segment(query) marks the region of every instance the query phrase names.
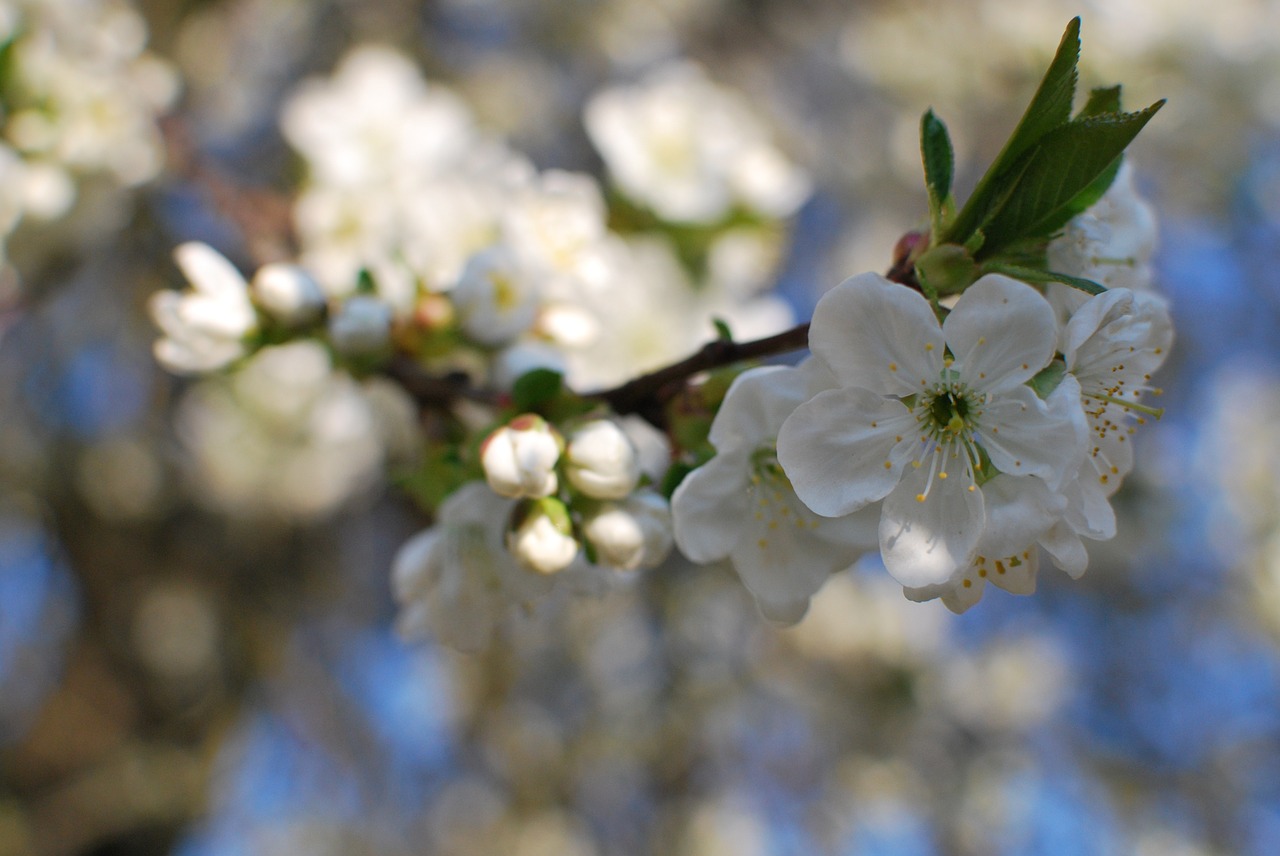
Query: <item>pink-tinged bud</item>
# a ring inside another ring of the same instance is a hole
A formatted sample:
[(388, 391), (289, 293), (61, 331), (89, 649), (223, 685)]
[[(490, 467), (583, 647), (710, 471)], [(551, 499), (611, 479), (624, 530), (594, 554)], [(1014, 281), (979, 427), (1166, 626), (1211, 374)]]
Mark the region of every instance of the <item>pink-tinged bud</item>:
[(481, 447), (481, 462), (488, 484), (495, 493), (509, 498), (535, 498), (549, 496), (557, 490), (559, 485), (555, 469), (561, 453), (562, 442), (554, 427), (535, 414), (522, 414), (488, 436)]

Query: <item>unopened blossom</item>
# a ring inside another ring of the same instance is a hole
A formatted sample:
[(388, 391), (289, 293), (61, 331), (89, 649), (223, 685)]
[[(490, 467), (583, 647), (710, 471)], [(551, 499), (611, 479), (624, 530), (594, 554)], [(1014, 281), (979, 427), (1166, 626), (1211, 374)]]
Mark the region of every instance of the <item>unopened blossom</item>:
[(584, 536), (594, 549), (599, 563), (627, 571), (656, 566), (668, 555), (673, 544), (672, 516), (669, 504), (663, 496), (650, 488), (637, 492), (620, 501), (602, 503), (584, 517), (582, 528)]
[(504, 531), (515, 503), (494, 494), (483, 482), (471, 482), (459, 488), (440, 506), (436, 524), (412, 538), (401, 547), (394, 560), (392, 574), (393, 589), (400, 608), (396, 628), (409, 639), (433, 635), (459, 650), (472, 651), (484, 649), (503, 615), (514, 606), (531, 603), (550, 590), (552, 579), (521, 568), (504, 544)]
[(344, 300), (329, 319), (328, 331), (330, 341), (337, 352), (346, 356), (359, 357), (379, 354), (389, 346), (392, 321), (392, 312), (390, 306), (378, 298), (366, 295), (357, 295)]
[(708, 435), (717, 455), (685, 477), (672, 496), (674, 535), (680, 550), (691, 560), (704, 563), (728, 558), (766, 618), (790, 624), (802, 618), (812, 597), (832, 573), (845, 569), (876, 544), (876, 517), (866, 512), (829, 520), (816, 514), (800, 501), (778, 462), (774, 439), (785, 419), (823, 383), (825, 369), (812, 360), (802, 368), (773, 366), (752, 369), (733, 380)]
[(619, 423), (606, 419), (595, 419), (576, 429), (569, 437), (565, 452), (565, 473), (570, 483), (588, 497), (599, 499), (622, 499), (635, 489), (640, 477), (640, 464), (637, 450)]
[(325, 295), (313, 278), (303, 269), (296, 265), (273, 262), (260, 268), (251, 281), (251, 292), (258, 305), (278, 322), (290, 326), (303, 326), (318, 319), (326, 306)]
[(554, 574), (568, 567), (578, 554), (580, 546), (574, 535), (568, 510), (560, 500), (551, 497), (527, 503), (519, 509), (513, 527), (505, 536), (508, 549), (521, 566), (541, 574)]
[(481, 463), (489, 486), (499, 495), (512, 498), (535, 498), (548, 496), (556, 492), (559, 482), (555, 469), (561, 454), (563, 442), (553, 427), (536, 414), (522, 414), (490, 434), (481, 447)]
[(1082, 422), (1071, 413), (1056, 413), (1027, 385), (1052, 359), (1057, 330), (1053, 309), (1035, 288), (1003, 276), (987, 275), (968, 287), (941, 326), (928, 302), (918, 293), (873, 274), (861, 274), (828, 291), (816, 307), (810, 333), (810, 348), (834, 372), (838, 386), (799, 405), (778, 434), (778, 458), (803, 502), (822, 516), (843, 516), (883, 499), (878, 541), (887, 570), (907, 588), (944, 584), (974, 559), (986, 520), (981, 479), (999, 472), (1043, 478), (1055, 491), (1074, 473), (1083, 452)]
[(247, 353), (246, 338), (258, 329), (258, 318), (250, 300), (245, 279), (231, 263), (215, 250), (203, 243), (189, 242), (175, 249), (174, 258), (194, 290), (181, 294), (166, 290), (152, 295), (148, 307), (153, 319), (166, 335), (154, 345), (154, 353), (159, 362), (171, 371), (182, 373), (200, 373), (218, 370)]
[(540, 292), (538, 277), (506, 247), (499, 245), (475, 254), (468, 262), (450, 296), (454, 302), (460, 327), (470, 340), (493, 347), (508, 344), (531, 327), (538, 311)]

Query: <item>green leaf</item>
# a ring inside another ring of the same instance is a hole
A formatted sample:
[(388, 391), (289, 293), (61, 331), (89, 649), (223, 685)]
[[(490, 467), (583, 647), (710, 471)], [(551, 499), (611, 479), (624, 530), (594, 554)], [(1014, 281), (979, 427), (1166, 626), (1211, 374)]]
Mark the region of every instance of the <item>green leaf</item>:
[(1122, 112), (1121, 101), (1121, 86), (1118, 84), (1112, 87), (1096, 88), (1092, 90), (1086, 103), (1076, 115), (1076, 119), (1105, 114)]
[(1020, 238), (1046, 235), (1070, 218), (1070, 204), (1108, 169), (1141, 129), (1164, 104), (1162, 100), (1141, 111), (1125, 114), (1109, 114), (1072, 121), (1047, 134), (1036, 147), (1025, 155), (1025, 167), (1014, 189), (1000, 208), (992, 213), (984, 227), (987, 238), (984, 248), (992, 254), (1001, 247)]
[(954, 153), (947, 129), (930, 108), (923, 116), (921, 122), (921, 150), (930, 210), (931, 234), (936, 237), (941, 235), (946, 221), (953, 213), (954, 203), (951, 196), (951, 189), (954, 173)]
[(540, 368), (528, 372), (520, 376), (513, 385), (512, 394), (513, 406), (520, 411), (533, 411), (559, 394), (564, 380), (560, 373), (550, 369)]
[(712, 323), (716, 330), (718, 340), (724, 342), (733, 342), (733, 336), (730, 328), (727, 322), (721, 318), (717, 317), (712, 319)]
[(990, 262), (982, 267), (983, 273), (1001, 273), (1029, 283), (1044, 283), (1055, 282), (1068, 285), (1091, 295), (1103, 294), (1107, 289), (1103, 286), (1091, 280), (1051, 271), (995, 262)]
[(1080, 18), (1076, 17), (1068, 24), (1054, 57), (1030, 103), (1008, 141), (978, 184), (972, 196), (945, 237), (950, 242), (963, 243), (987, 214), (1002, 177), (1034, 146), (1050, 131), (1068, 121), (1078, 76)]
[(1048, 234), (1056, 232), (1064, 226), (1074, 217), (1087, 210), (1099, 201), (1113, 183), (1123, 161), (1123, 155), (1119, 155), (1092, 183), (1070, 200), (1057, 217), (1050, 219), (1042, 231)]

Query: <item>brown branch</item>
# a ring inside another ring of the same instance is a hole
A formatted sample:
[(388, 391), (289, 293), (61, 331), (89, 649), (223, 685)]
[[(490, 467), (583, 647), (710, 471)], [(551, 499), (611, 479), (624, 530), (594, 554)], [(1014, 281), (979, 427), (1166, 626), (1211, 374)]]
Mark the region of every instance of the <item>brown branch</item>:
[(684, 360), (632, 380), (616, 388), (590, 393), (585, 397), (607, 403), (616, 413), (640, 415), (655, 425), (661, 426), (664, 421), (663, 409), (666, 402), (677, 393), (682, 385), (695, 374), (743, 361), (768, 357), (806, 348), (808, 344), (809, 323), (807, 322), (767, 338), (743, 342), (720, 339), (708, 343), (697, 352)]
[(459, 399), (463, 399), (495, 407), (501, 406), (506, 403), (504, 396), (491, 390), (482, 389), (472, 385), (469, 378), (461, 372), (440, 376), (427, 374), (413, 358), (405, 354), (400, 354), (393, 357), (381, 370), (384, 375), (401, 386), (422, 409), (446, 407)]

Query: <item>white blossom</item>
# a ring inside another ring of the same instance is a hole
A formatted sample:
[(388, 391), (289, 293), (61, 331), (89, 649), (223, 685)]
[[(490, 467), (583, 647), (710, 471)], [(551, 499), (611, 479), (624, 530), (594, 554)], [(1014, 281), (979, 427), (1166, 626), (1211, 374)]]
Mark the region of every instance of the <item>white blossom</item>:
[(717, 455), (685, 477), (672, 496), (674, 536), (681, 551), (695, 562), (710, 562), (728, 557), (765, 616), (775, 621), (792, 624), (804, 615), (810, 599), (832, 573), (846, 568), (876, 543), (876, 517), (868, 513), (848, 515), (835, 520), (819, 517), (799, 500), (777, 459), (773, 441), (785, 419), (814, 392), (811, 387), (820, 384), (824, 368), (811, 361), (806, 368), (766, 367), (749, 370), (733, 381), (708, 435)]
[(853, 277), (826, 294), (816, 307), (810, 334), (811, 349), (833, 370), (839, 385), (801, 404), (778, 432), (778, 456), (798, 495), (814, 512), (835, 518), (883, 499), (878, 541), (887, 570), (904, 586), (916, 588), (944, 583), (974, 559), (985, 524), (984, 497), (977, 478), (987, 459), (997, 472), (1041, 477), (1056, 491), (1076, 471), (1084, 443), (1079, 421), (1071, 413), (1056, 413), (1026, 385), (1053, 358), (1056, 324), (1052, 308), (1034, 288), (1003, 276), (987, 275), (966, 289), (942, 326), (923, 296), (872, 273)]
[(668, 501), (652, 489), (643, 489), (620, 501), (602, 503), (585, 516), (582, 526), (584, 536), (596, 551), (597, 559), (600, 563), (627, 571), (656, 566), (669, 554), (673, 543), (672, 516)]
[(436, 525), (411, 538), (401, 547), (393, 563), (392, 578), (394, 592), (401, 609), (397, 619), (397, 628), (407, 639), (432, 635), (460, 650), (473, 651), (485, 648), (499, 621), (513, 605), (528, 604), (545, 594), (553, 584), (551, 578), (522, 569), (504, 545), (504, 531), (515, 502), (498, 496), (481, 482), (471, 482), (459, 488), (440, 506)]
[(586, 496), (597, 499), (622, 499), (635, 489), (640, 477), (640, 465), (638, 452), (628, 436), (616, 422), (606, 419), (595, 419), (576, 429), (569, 437), (565, 453), (565, 472), (569, 482)]
[(206, 244), (191, 242), (179, 246), (174, 252), (175, 260), (194, 290), (183, 294), (165, 290), (152, 295), (148, 307), (153, 319), (166, 335), (153, 346), (157, 360), (171, 371), (182, 373), (199, 373), (217, 370), (246, 354), (246, 338), (257, 330), (258, 319), (250, 299), (245, 279), (228, 260)]
[(508, 344), (531, 327), (538, 309), (540, 293), (538, 277), (526, 266), (522, 265), (513, 253), (499, 244), (471, 257), (450, 295), (456, 306), (459, 323), (465, 334), (475, 342), (492, 347)]
[(525, 413), (488, 435), (481, 448), (481, 461), (488, 484), (499, 495), (512, 498), (535, 498), (548, 496), (556, 492), (559, 482), (555, 469), (561, 455), (562, 441), (552, 426), (540, 417)]
[(1133, 465), (1132, 435), (1147, 417), (1160, 413), (1141, 401), (1144, 395), (1159, 393), (1152, 383), (1152, 375), (1163, 362), (1173, 341), (1172, 321), (1163, 299), (1153, 294), (1116, 289), (1088, 299), (1073, 316), (1063, 331), (1063, 352), (1068, 371), (1079, 381), (1088, 427), (1085, 461), (1078, 480), (1068, 491), (1073, 500), (1070, 517), (1074, 531), (1092, 538), (1110, 538), (1115, 532), (1115, 521), (1106, 498), (1114, 494)]
[(786, 216), (798, 208), (810, 191), (807, 177), (780, 154), (770, 141), (765, 128), (742, 96), (714, 84), (699, 67), (689, 63), (675, 63), (660, 68), (635, 86), (611, 88), (595, 95), (584, 110), (588, 133), (602, 154), (612, 176), (624, 192), (662, 217), (674, 221), (713, 222), (725, 217), (736, 204), (773, 217)]

